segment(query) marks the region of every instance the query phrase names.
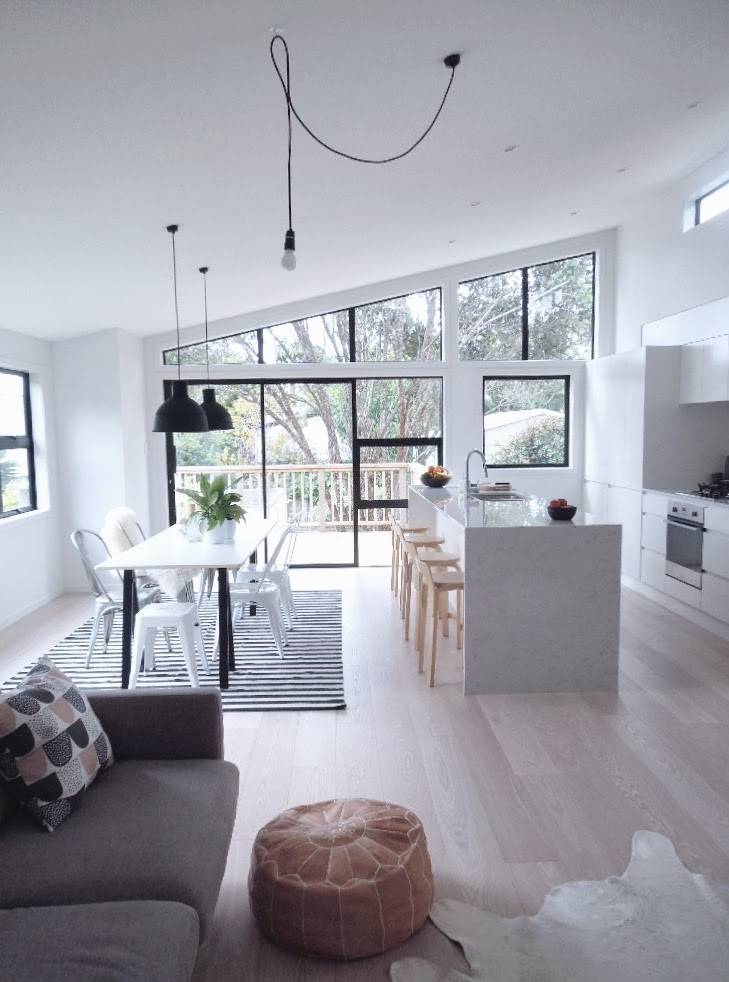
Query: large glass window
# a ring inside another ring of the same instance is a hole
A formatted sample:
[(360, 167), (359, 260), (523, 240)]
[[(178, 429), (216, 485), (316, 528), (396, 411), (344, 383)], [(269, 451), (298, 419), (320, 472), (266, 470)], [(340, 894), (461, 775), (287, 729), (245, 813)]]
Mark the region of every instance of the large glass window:
[[(439, 361), (442, 357), (442, 313), (441, 290), (436, 288), (369, 304), (314, 316), (212, 340), (209, 344), (209, 361), (214, 365), (245, 363), (278, 364), (284, 363), (333, 364), (353, 361), (362, 362), (408, 362)], [(205, 343), (199, 342), (180, 348), (181, 364), (200, 365), (206, 362)], [(166, 365), (177, 365), (177, 349), (163, 351), (163, 360)]]
[(433, 289), (354, 308), (355, 344), (355, 360), (359, 362), (380, 362), (441, 361), (441, 290)]
[(569, 376), (502, 376), (484, 378), (484, 453), (488, 467), (565, 467), (569, 465)]
[(0, 369), (0, 518), (36, 509), (36, 495), (29, 378), (27, 373)]
[(403, 438), (414, 435), (425, 437), (440, 435), (442, 431), (442, 378), (399, 378), (358, 379), (356, 383), (357, 423), (357, 434), (360, 439), (383, 438)]
[(595, 255), (590, 253), (459, 283), (459, 359), (464, 360), (590, 359), (593, 351)]
[(701, 224), (729, 210), (729, 180), (696, 200), (695, 205), (695, 225)]

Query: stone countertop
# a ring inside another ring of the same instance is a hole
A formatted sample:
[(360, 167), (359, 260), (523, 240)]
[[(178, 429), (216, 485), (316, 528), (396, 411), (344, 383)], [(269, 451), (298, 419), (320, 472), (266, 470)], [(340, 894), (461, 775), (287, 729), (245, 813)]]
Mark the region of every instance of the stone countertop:
[(469, 498), (466, 504), (462, 490), (457, 487), (452, 491), (448, 488), (433, 489), (413, 484), (411, 489), (465, 528), (552, 527), (570, 527), (612, 523), (596, 523), (588, 518), (579, 510), (572, 521), (553, 520), (549, 516), (545, 499), (529, 495), (524, 500), (510, 501), (491, 501), (478, 498)]

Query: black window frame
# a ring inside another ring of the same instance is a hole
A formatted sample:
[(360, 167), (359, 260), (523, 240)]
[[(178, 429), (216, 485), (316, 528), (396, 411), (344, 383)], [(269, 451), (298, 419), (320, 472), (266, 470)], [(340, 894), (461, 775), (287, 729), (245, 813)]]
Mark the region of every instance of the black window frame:
[[(706, 199), (729, 185), (729, 179), (727, 179), (695, 199), (694, 208), (694, 227), (699, 226), (712, 219), (706, 219), (702, 221), (701, 216), (701, 204)], [(718, 214), (725, 214), (729, 208), (728, 208)], [(712, 217), (719, 217), (717, 215)]]
[[(408, 499), (362, 499), (361, 494), (361, 449), (368, 447), (432, 446), (435, 450), (438, 464), (442, 466), (444, 457), (444, 375), (362, 375), (343, 378), (328, 376), (245, 378), (215, 378), (208, 381), (203, 378), (186, 379), (188, 385), (259, 385), (261, 435), (262, 503), (265, 517), (268, 507), (266, 473), (267, 461), (264, 402), (266, 385), (307, 384), (348, 384), (351, 390), (353, 557), (352, 563), (314, 563), (304, 567), (294, 564), (292, 568), (359, 568), (359, 512), (373, 508), (408, 508)], [(361, 380), (396, 380), (403, 378), (418, 380), (438, 380), (440, 390), (439, 435), (432, 437), (400, 437), (368, 438), (359, 436), (357, 409), (357, 383)], [(167, 494), (169, 522), (172, 527), (177, 521), (175, 483), (177, 464), (174, 434), (167, 432), (165, 436)], [(164, 400), (172, 394), (172, 379), (164, 379), (162, 384)]]
[[(485, 418), (485, 386), (487, 382), (500, 381), (546, 381), (563, 380), (565, 387), (564, 461), (560, 463), (538, 464), (501, 464), (490, 462), (487, 458), (486, 463), (487, 468), (494, 469), (544, 470), (549, 469), (566, 469), (571, 467), (570, 452), (571, 418), (571, 375), (560, 373), (538, 374), (523, 373), (504, 375), (486, 375), (482, 376), (481, 405), (482, 420)], [(486, 457), (485, 429), (482, 421), (482, 450)]]
[(521, 359), (494, 359), (482, 358), (476, 359), (462, 358), (460, 352), (460, 309), (458, 314), (457, 335), (458, 361), (465, 364), (492, 361), (499, 363), (506, 361), (580, 361), (584, 359), (533, 359), (529, 357), (529, 271), (543, 266), (589, 257), (592, 259), (592, 296), (590, 329), (591, 333), (590, 346), (590, 360), (595, 359), (595, 317), (597, 253), (593, 251), (558, 257), (538, 263), (533, 263), (525, 266), (491, 272), (483, 275), (459, 281), (458, 287), (487, 279), (512, 273), (519, 273), (521, 277)]
[[(211, 342), (228, 340), (246, 334), (257, 334), (258, 362), (232, 362), (224, 364), (232, 366), (259, 364), (272, 366), (299, 365), (333, 366), (354, 363), (365, 365), (395, 365), (399, 364), (426, 365), (442, 365), (444, 360), (443, 301), (443, 288), (439, 284), (346, 307), (292, 318), (288, 320), (222, 336), (210, 338)], [(390, 302), (426, 292), (438, 292), (440, 311), (439, 358), (419, 362), (415, 361), (399, 362), (394, 360), (378, 361), (356, 361), (356, 310)], [(263, 357), (264, 349), (263, 339), (265, 331), (284, 326), (295, 320), (304, 320), (335, 315), (340, 313), (346, 313), (348, 317), (348, 333), (349, 357), (343, 361), (315, 362), (266, 362)], [(177, 351), (177, 346), (162, 350), (162, 362), (165, 367), (176, 367), (177, 362), (167, 362), (166, 356)], [(180, 345), (180, 351), (205, 345), (203, 340)]]
[(25, 435), (0, 435), (0, 451), (25, 449), (27, 453), (29, 490), (30, 504), (26, 507), (5, 510), (3, 506), (2, 491), (2, 482), (0, 478), (0, 520), (37, 510), (37, 495), (34, 446), (32, 422), (32, 411), (30, 393), (30, 376), (28, 372), (0, 367), (0, 374), (20, 377), (23, 381), (23, 401), (25, 425)]

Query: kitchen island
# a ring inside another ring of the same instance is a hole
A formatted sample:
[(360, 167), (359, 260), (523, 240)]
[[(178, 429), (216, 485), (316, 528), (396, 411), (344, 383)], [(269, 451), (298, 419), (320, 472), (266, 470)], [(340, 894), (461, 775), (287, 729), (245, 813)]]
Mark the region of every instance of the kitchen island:
[(409, 524), (426, 525), (446, 540), (443, 548), (461, 554), (464, 573), (464, 694), (550, 692), (554, 691), (617, 690), (619, 647), (621, 526), (591, 523), (579, 514), (570, 523), (550, 519), (545, 500), (525, 495), (522, 500), (481, 500), (448, 488), (434, 489), (414, 485), (409, 489)]

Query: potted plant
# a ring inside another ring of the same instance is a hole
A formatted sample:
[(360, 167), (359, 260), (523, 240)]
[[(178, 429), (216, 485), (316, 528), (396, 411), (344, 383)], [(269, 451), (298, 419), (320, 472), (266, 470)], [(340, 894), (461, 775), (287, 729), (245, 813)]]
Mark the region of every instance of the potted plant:
[[(221, 475), (211, 480), (203, 473), (198, 489), (178, 488), (179, 493), (186, 495), (197, 505), (197, 510), (204, 524), (204, 540), (210, 544), (217, 544), (234, 539), (237, 522), (245, 520), (245, 510), (240, 505), (241, 496), (236, 492), (226, 487), (225, 477)], [(234, 487), (242, 478), (238, 478), (229, 487)]]

